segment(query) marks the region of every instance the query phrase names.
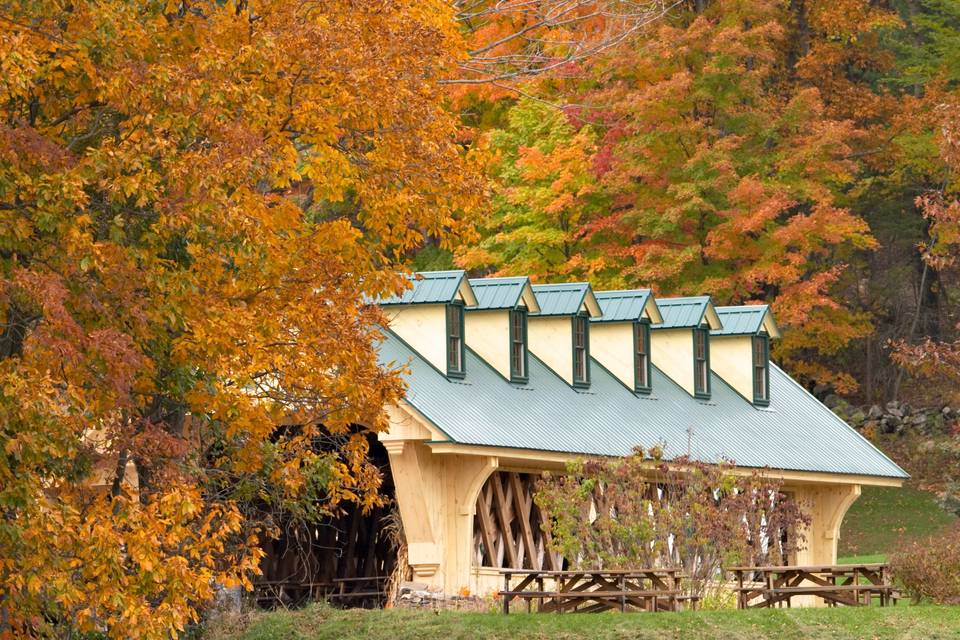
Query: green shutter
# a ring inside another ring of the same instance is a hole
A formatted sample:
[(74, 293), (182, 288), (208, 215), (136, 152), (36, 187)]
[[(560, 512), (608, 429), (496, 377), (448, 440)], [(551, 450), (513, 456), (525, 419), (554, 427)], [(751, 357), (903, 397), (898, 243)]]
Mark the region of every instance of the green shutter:
[[(510, 365), (510, 381), (516, 383), (527, 383), (529, 379), (528, 341), (527, 330), (528, 323), (527, 310), (523, 308), (516, 308), (508, 312), (509, 334), (508, 352)], [(522, 336), (522, 371), (517, 371), (514, 366), (513, 349), (515, 338), (514, 314), (520, 316)]]
[[(769, 336), (763, 332), (751, 338), (751, 364), (753, 383), (753, 404), (760, 406), (768, 406), (770, 403), (770, 394), (769, 377), (770, 373), (769, 358)], [(755, 341), (760, 341), (762, 350), (764, 385), (765, 397), (761, 397), (757, 395), (757, 382), (758, 368), (754, 358)]]
[[(710, 382), (709, 330), (705, 328), (699, 327), (693, 329), (693, 358), (694, 390), (694, 396), (700, 399), (709, 399), (711, 395)], [(702, 337), (703, 347), (703, 364), (705, 371), (703, 378), (704, 384), (701, 385), (700, 375), (698, 375), (698, 359), (697, 354), (698, 340)]]
[[(650, 324), (648, 320), (645, 319), (633, 322), (633, 329), (632, 333), (633, 345), (634, 371), (634, 389), (636, 393), (649, 394), (652, 389), (651, 349), (650, 332)], [(642, 384), (637, 375), (639, 368), (639, 356), (637, 346), (637, 340), (638, 330), (644, 336), (645, 352), (646, 385)]]
[[(589, 321), (585, 313), (579, 313), (571, 318), (572, 336), (572, 361), (573, 369), (572, 374), (573, 386), (579, 388), (587, 388), (590, 384), (589, 329)], [(583, 378), (578, 378), (577, 365), (577, 331), (582, 326), (583, 344)]]
[[(465, 337), (464, 333), (465, 323), (464, 303), (461, 301), (455, 301), (448, 304), (445, 308), (445, 323), (446, 327), (445, 334), (447, 362), (447, 376), (451, 378), (461, 378), (465, 377)], [(451, 368), (451, 339), (453, 336), (451, 332), (450, 317), (450, 312), (451, 308), (456, 308), (458, 317), (457, 321), (459, 333), (459, 368)]]

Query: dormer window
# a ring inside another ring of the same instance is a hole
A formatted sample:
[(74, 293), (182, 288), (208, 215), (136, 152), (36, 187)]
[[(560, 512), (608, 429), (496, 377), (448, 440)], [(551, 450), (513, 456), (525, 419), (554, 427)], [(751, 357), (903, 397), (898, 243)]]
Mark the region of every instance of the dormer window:
[(528, 378), (527, 368), (527, 309), (518, 308), (510, 311), (510, 377), (512, 382), (527, 382)]
[(648, 322), (642, 321), (637, 321), (633, 323), (634, 335), (634, 359), (635, 391), (641, 393), (649, 393), (651, 389), (650, 338), (650, 326)]
[(762, 334), (752, 337), (753, 369), (753, 397), (754, 404), (761, 405), (769, 405), (769, 339), (767, 335)]
[(465, 358), (464, 329), (464, 311), (463, 304), (459, 302), (453, 302), (446, 306), (447, 354), (447, 374), (451, 377), (463, 377), (465, 373), (464, 362)]
[(710, 397), (709, 360), (709, 329), (705, 328), (695, 328), (693, 331), (694, 345), (694, 396), (706, 399)]
[(586, 315), (580, 314), (573, 317), (573, 385), (584, 387), (589, 385), (589, 339), (588, 330), (589, 322)]

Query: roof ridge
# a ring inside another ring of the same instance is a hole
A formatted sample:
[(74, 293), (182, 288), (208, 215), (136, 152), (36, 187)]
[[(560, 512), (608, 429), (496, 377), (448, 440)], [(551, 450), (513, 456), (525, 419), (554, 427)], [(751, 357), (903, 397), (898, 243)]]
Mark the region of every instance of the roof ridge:
[(696, 303), (700, 303), (704, 301), (710, 302), (711, 296), (707, 295), (699, 295), (697, 296), (686, 296), (665, 298), (661, 297), (657, 297), (658, 304), (665, 302), (669, 305), (670, 304)]
[(498, 282), (513, 281), (517, 282), (530, 280), (528, 276), (492, 276), (488, 277), (484, 277), (468, 278), (472, 286), (483, 286), (493, 284), (497, 284)]
[(593, 294), (597, 297), (628, 296), (649, 296), (652, 290), (648, 288), (644, 289), (633, 289), (611, 290), (595, 290)]
[(591, 287), (590, 283), (586, 281), (576, 281), (578, 282), (560, 283), (533, 283), (530, 285), (534, 288), (545, 288), (549, 287), (554, 288), (568, 287), (573, 288)]
[(740, 305), (733, 305), (715, 306), (714, 309), (719, 313), (722, 311), (726, 313), (731, 313), (744, 312), (748, 311), (753, 312), (760, 309), (769, 309), (770, 305), (767, 303), (758, 303), (760, 304)]
[(417, 275), (424, 276), (435, 276), (444, 275), (444, 276), (456, 274), (466, 274), (465, 270), (461, 269), (455, 269), (451, 270), (438, 270), (420, 271), (416, 271), (412, 272), (412, 275), (417, 276)]

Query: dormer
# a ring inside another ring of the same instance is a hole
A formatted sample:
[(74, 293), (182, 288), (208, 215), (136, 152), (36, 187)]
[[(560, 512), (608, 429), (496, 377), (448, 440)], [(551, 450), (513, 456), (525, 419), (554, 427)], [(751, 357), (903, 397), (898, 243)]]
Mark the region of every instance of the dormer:
[(465, 309), (475, 307), (477, 302), (464, 271), (452, 271), (420, 272), (410, 276), (410, 287), (401, 294), (379, 302), (389, 322), (390, 329), (431, 364), (449, 378), (463, 378), (466, 372), (465, 361)]
[(653, 328), (651, 335), (653, 364), (691, 395), (699, 399), (708, 400), (711, 394), (710, 381), (710, 330), (722, 329), (722, 324), (709, 296), (676, 298), (659, 298), (657, 304), (663, 319), (661, 324)]
[(591, 352), (594, 358), (630, 389), (637, 393), (646, 394), (651, 393), (651, 347), (650, 330), (652, 325), (662, 324), (662, 317), (656, 302), (649, 289), (598, 291), (595, 296), (602, 310), (602, 316), (590, 319)]
[(477, 305), (466, 312), (466, 328), (467, 342), (470, 348), (504, 377), (512, 382), (522, 384), (528, 382), (528, 315), (541, 312), (528, 277), (500, 277), (471, 279), (469, 283), (477, 299)]
[(723, 327), (711, 331), (712, 354), (711, 359), (711, 368), (740, 394), (757, 406), (767, 406), (770, 402), (769, 375), (769, 342), (771, 338), (780, 338), (780, 333), (768, 305), (718, 306), (716, 310)]
[(601, 317), (602, 311), (588, 283), (533, 285), (533, 290), (540, 309), (539, 313), (529, 315), (528, 340), (530, 350), (557, 374), (573, 387), (586, 388), (590, 383), (590, 319)]

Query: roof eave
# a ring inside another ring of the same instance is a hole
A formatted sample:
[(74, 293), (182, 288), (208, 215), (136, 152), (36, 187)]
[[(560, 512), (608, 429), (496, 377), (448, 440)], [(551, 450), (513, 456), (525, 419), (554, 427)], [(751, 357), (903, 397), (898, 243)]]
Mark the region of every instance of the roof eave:
[(581, 308), (585, 308), (591, 318), (602, 318), (603, 314), (602, 309), (593, 292), (592, 288), (588, 285), (585, 290), (581, 304)]
[(541, 309), (531, 285), (530, 279), (526, 277), (526, 281), (523, 286), (515, 306), (517, 306), (522, 302), (524, 303), (529, 314), (539, 314)]
[(655, 326), (663, 323), (663, 317), (652, 293), (648, 295), (648, 296), (644, 306), (644, 312), (651, 323), (651, 325)]
[(701, 325), (705, 320), (711, 330), (719, 330), (723, 328), (723, 326), (719, 316), (711, 300), (708, 299), (705, 306), (703, 314), (701, 318)]
[(450, 302), (453, 302), (457, 294), (459, 294), (466, 307), (476, 307), (478, 303), (476, 296), (470, 284), (465, 272), (464, 272), (460, 279), (454, 297)]

